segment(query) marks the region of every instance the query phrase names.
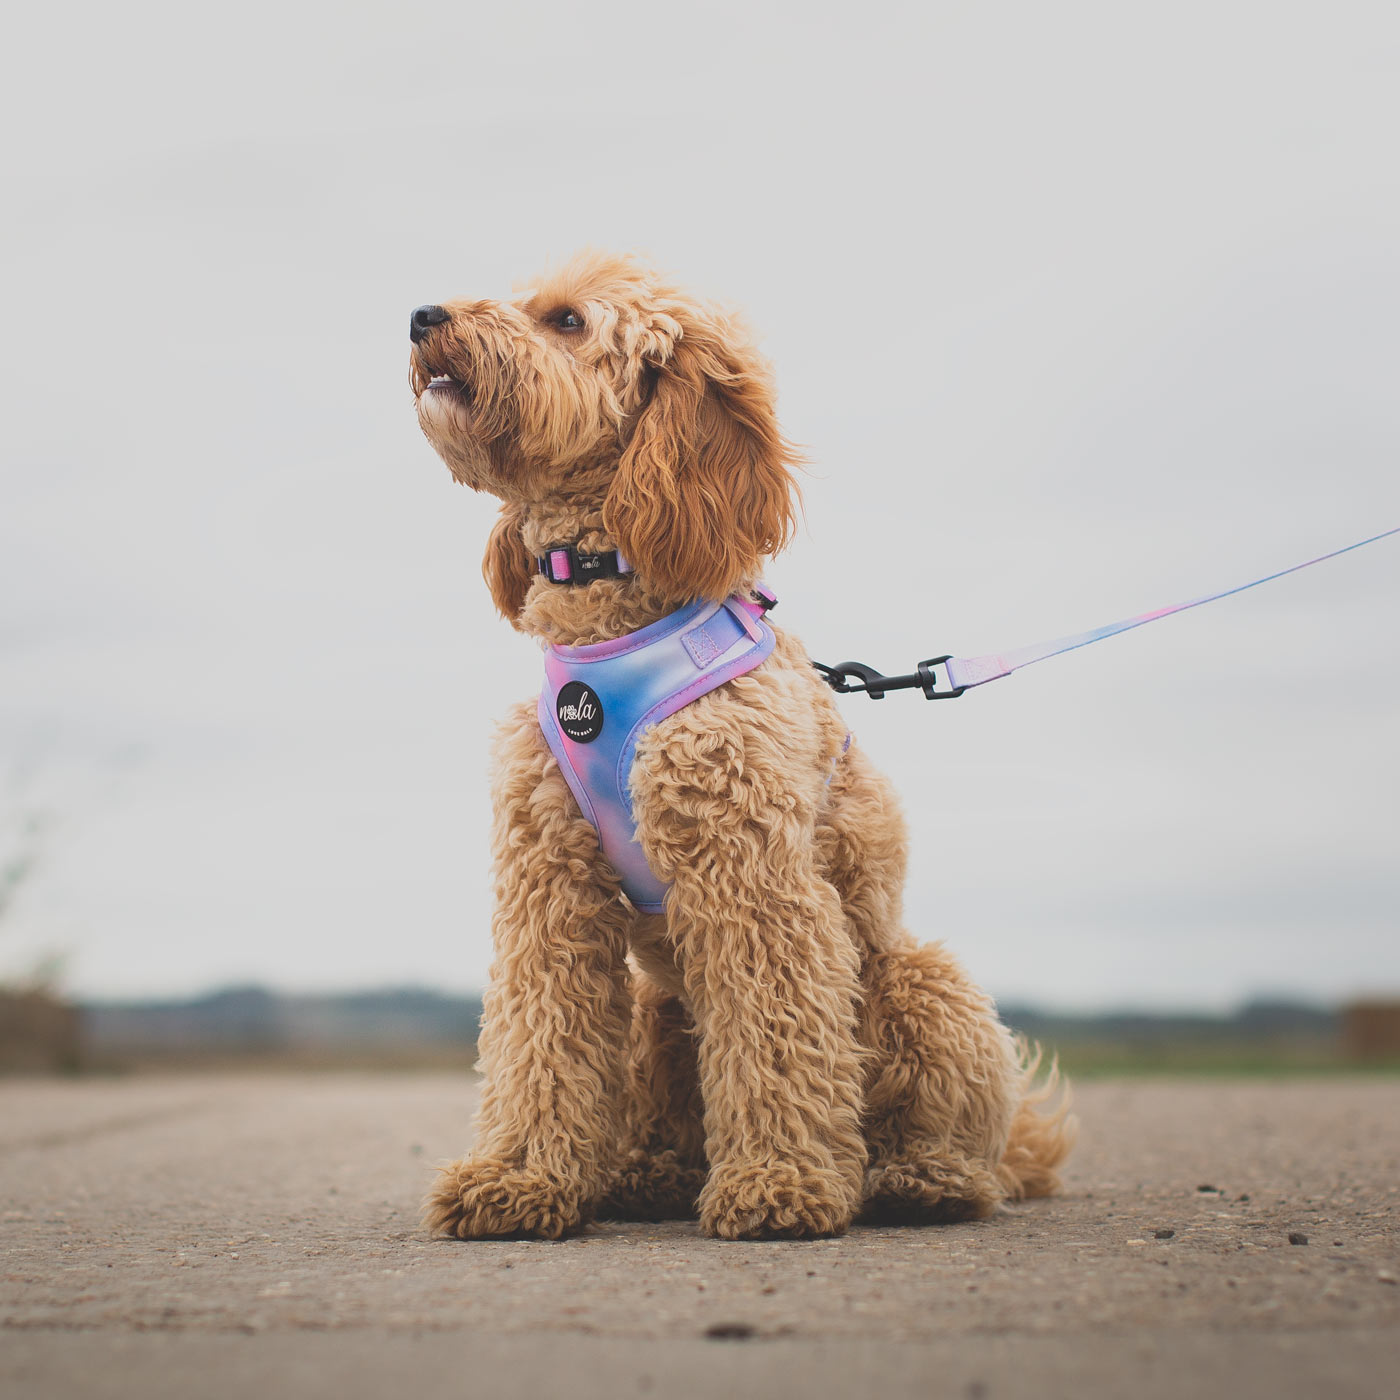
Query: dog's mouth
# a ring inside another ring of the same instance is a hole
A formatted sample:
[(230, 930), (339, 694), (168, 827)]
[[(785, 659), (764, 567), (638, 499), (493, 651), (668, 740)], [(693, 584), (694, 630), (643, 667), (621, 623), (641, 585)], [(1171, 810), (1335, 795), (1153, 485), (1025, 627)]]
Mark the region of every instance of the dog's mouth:
[(464, 401), (469, 401), (471, 396), (468, 386), (449, 375), (439, 374), (431, 377), (422, 392), (426, 394), (448, 396), (458, 398)]
[(443, 399), (468, 404), (472, 397), (469, 385), (453, 373), (449, 367), (420, 351), (413, 358), (411, 369), (412, 387), (419, 398)]

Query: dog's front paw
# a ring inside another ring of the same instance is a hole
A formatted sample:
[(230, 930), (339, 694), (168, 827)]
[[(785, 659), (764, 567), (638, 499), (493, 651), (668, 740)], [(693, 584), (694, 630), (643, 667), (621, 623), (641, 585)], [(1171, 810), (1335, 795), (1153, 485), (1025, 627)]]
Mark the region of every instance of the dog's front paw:
[(793, 1238), (827, 1236), (843, 1233), (850, 1224), (855, 1204), (849, 1182), (836, 1170), (802, 1169), (788, 1163), (772, 1162), (713, 1170), (700, 1196), (701, 1225), (708, 1233), (727, 1239)]
[(516, 1166), (495, 1158), (466, 1158), (443, 1168), (424, 1206), (423, 1224), (432, 1232), (467, 1239), (525, 1236), (554, 1239), (580, 1228), (588, 1217), (577, 1187), (558, 1181), (532, 1168)]
[(653, 1154), (633, 1149), (624, 1160), (597, 1210), (600, 1218), (616, 1220), (657, 1221), (676, 1219), (693, 1219), (697, 1212), (697, 1200), (705, 1180), (704, 1169), (684, 1166), (672, 1149)]

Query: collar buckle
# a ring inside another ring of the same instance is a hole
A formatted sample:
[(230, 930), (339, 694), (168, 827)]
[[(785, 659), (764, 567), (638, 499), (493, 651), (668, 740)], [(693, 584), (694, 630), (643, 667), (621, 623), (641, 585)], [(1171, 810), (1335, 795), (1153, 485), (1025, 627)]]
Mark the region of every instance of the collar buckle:
[(537, 570), (550, 584), (585, 585), (597, 579), (613, 579), (632, 573), (632, 568), (620, 551), (614, 550), (593, 554), (580, 551), (575, 543), (551, 545), (537, 560)]

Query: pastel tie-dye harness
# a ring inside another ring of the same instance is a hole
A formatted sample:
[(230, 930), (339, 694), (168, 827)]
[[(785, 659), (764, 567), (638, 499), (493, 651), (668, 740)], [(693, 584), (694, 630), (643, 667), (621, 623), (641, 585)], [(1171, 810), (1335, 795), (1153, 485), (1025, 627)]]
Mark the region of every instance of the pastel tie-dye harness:
[(550, 645), (545, 652), (545, 682), (538, 701), (539, 724), (582, 811), (598, 832), (603, 853), (615, 869), (628, 900), (641, 912), (662, 912), (667, 886), (652, 873), (639, 843), (630, 792), (630, 775), (638, 741), (646, 730), (722, 684), (757, 667), (771, 652), (777, 639), (762, 614), (776, 600), (760, 588), (761, 603), (734, 596), (720, 602), (698, 601), (636, 632), (601, 643), (570, 647)]

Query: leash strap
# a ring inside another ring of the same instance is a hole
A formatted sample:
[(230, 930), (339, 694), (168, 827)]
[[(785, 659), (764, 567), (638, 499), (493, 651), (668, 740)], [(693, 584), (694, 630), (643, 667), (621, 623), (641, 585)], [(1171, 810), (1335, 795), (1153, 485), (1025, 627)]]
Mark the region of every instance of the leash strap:
[[(956, 698), (969, 689), (1004, 677), (1019, 669), (1163, 618), (1233, 595), (1400, 533), (1400, 526), (1238, 586), (1145, 613), (1098, 628), (1011, 651), (964, 658), (945, 655), (919, 663), (915, 674), (889, 678), (858, 662), (845, 662), (833, 668), (814, 663), (830, 685), (840, 693), (864, 692), (879, 700), (888, 689), (921, 688), (929, 699)], [(938, 667), (946, 679), (946, 687), (939, 689)]]

